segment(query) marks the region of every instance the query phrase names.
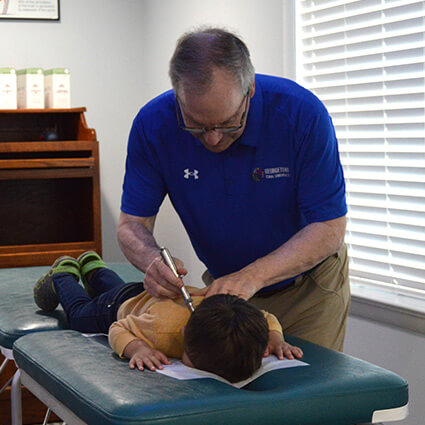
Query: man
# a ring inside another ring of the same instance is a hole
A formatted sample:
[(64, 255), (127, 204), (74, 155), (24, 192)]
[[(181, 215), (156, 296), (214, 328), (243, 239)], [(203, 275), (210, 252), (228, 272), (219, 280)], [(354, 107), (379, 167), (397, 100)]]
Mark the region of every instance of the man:
[[(219, 29), (209, 28), (184, 35), (179, 41), (170, 63), (170, 74), (173, 90), (162, 94), (143, 107), (135, 119), (130, 133), (118, 236), (123, 253), (138, 268), (146, 273), (145, 287), (152, 296), (175, 297), (182, 284), (161, 260), (153, 231), (156, 216), (164, 196), (168, 194), (188, 233), (197, 255), (208, 268), (203, 278), (209, 285), (205, 296), (221, 293), (236, 295), (277, 316), (285, 332), (337, 350), (342, 350), (350, 298), (348, 279), (346, 248), (343, 242), (346, 222), (345, 186), (333, 127), (326, 109), (314, 95), (289, 80), (254, 74), (247, 47), (235, 35)], [(179, 273), (187, 273), (182, 263), (178, 261)]]

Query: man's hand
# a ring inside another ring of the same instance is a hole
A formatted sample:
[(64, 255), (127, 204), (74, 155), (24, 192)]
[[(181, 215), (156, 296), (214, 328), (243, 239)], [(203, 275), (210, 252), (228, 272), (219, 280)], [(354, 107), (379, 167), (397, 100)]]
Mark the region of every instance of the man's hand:
[(265, 256), (258, 258), (238, 271), (221, 277), (213, 282), (207, 292), (206, 296), (224, 293), (235, 295), (247, 300), (261, 289), (294, 277), (314, 267), (329, 256), (334, 254), (339, 250), (343, 243), (345, 231), (346, 219), (345, 216), (322, 222), (315, 222), (307, 225), (279, 247)]
[[(145, 276), (144, 287), (150, 295), (157, 297), (173, 298), (179, 295), (183, 282), (175, 276), (166, 264), (162, 261), (159, 248), (153, 236), (153, 232), (156, 216), (146, 217), (141, 217), (135, 216), (121, 212), (118, 227), (118, 241), (123, 252), (133, 265), (140, 270), (145, 272)], [(178, 269), (178, 273), (182, 275), (186, 275), (187, 271), (180, 260), (174, 259)]]
[(293, 346), (286, 342), (285, 342), (281, 333), (277, 331), (269, 331), (269, 340), (268, 345), (264, 354), (264, 357), (268, 357), (271, 353), (277, 356), (279, 360), (283, 360), (285, 356), (288, 359), (293, 360), (295, 355), (296, 358), (302, 358), (303, 352), (299, 347)]
[(207, 291), (205, 295), (207, 297), (218, 294), (226, 294), (235, 295), (246, 300), (250, 299), (258, 290), (262, 288), (261, 282), (256, 281), (252, 276), (248, 279), (247, 275), (241, 272), (237, 272), (224, 276), (213, 281), (213, 283), (209, 286)]
[(129, 363), (129, 367), (133, 370), (136, 366), (139, 370), (144, 371), (144, 367), (148, 368), (153, 371), (157, 369), (163, 369), (162, 364), (170, 364), (168, 358), (161, 352), (157, 350), (153, 349), (147, 344), (143, 341), (139, 340), (134, 340), (127, 345), (123, 353), (125, 357), (130, 359)]
[[(158, 253), (158, 257), (155, 257), (147, 268), (144, 281), (144, 288), (150, 295), (155, 297), (174, 298), (182, 294), (181, 293), (180, 289), (183, 285), (182, 280), (177, 278), (166, 264), (162, 260)], [(181, 275), (186, 275), (188, 271), (184, 268), (182, 260), (174, 258), (178, 273)]]

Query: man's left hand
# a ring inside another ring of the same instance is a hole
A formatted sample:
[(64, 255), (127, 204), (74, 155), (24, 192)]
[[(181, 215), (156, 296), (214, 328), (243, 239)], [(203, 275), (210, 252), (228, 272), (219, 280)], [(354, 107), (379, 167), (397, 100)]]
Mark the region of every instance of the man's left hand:
[(218, 294), (228, 294), (237, 296), (246, 300), (250, 299), (261, 287), (261, 282), (255, 281), (252, 277), (248, 278), (245, 274), (238, 272), (236, 273), (230, 274), (217, 279), (209, 286), (205, 295), (207, 297)]

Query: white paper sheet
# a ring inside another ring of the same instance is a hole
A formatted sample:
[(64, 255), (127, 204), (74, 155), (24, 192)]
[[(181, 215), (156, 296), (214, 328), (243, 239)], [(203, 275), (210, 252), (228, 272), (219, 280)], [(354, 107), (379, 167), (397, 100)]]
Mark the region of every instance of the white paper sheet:
[(107, 338), (108, 334), (100, 333), (82, 333), (81, 335), (87, 338), (91, 338), (101, 336), (106, 336)]
[(233, 386), (237, 388), (241, 388), (262, 375), (267, 372), (278, 369), (302, 366), (307, 366), (310, 364), (297, 360), (287, 360), (289, 359), (280, 360), (276, 357), (272, 355), (263, 359), (261, 367), (249, 378), (243, 381), (236, 383), (232, 383), (217, 375), (204, 371), (185, 366), (180, 360), (174, 359), (170, 359), (171, 363), (170, 365), (164, 365), (163, 370), (157, 370), (157, 372), (176, 379), (183, 380), (207, 378), (212, 378)]

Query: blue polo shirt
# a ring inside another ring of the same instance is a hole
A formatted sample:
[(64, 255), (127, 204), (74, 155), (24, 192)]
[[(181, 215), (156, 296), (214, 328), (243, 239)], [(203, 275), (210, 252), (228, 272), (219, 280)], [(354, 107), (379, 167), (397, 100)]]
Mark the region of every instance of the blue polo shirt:
[[(246, 127), (242, 136), (223, 152), (215, 153), (209, 151), (189, 133), (179, 128), (176, 120), (174, 92), (169, 91), (152, 100), (140, 110), (133, 123), (129, 138), (121, 210), (134, 216), (147, 217), (156, 215), (166, 193), (180, 217), (198, 256), (215, 278), (234, 272), (276, 249), (309, 223), (333, 219), (346, 215), (345, 186), (334, 129), (328, 113), (323, 104), (310, 92), (290, 80), (257, 74), (255, 94), (251, 100)], [(266, 290), (276, 289), (291, 283), (292, 279), (269, 286)]]

